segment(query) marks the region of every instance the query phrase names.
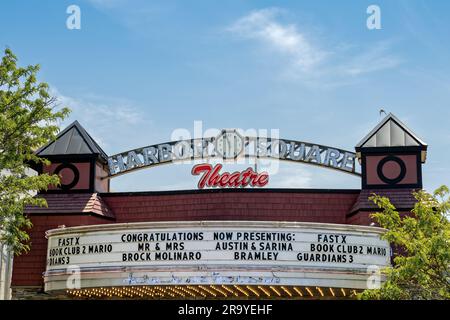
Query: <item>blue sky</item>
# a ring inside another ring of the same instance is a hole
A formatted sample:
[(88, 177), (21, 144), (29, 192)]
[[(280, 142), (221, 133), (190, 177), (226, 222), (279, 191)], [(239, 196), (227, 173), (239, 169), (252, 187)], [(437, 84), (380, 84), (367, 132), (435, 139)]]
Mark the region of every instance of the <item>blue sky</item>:
[[(135, 1), (117, 0), (61, 1), (2, 1), (0, 13), (0, 45), (11, 48), (19, 58), (20, 64), (41, 64), (40, 80), (48, 82), (60, 102), (74, 110), (63, 126), (77, 119), (109, 154), (169, 140), (175, 128), (193, 129), (194, 120), (202, 120), (204, 128), (279, 129), (281, 137), (330, 145), (350, 150), (381, 120), (378, 112), (380, 108), (395, 114), (429, 145), (428, 159), (424, 167), (424, 188), (431, 190), (442, 184), (450, 184), (450, 38), (449, 1), (298, 1)], [(191, 165), (168, 165), (142, 171), (116, 178), (111, 182), (114, 191), (181, 189), (196, 188), (197, 178), (190, 175)], [(359, 178), (305, 165), (283, 163), (278, 174), (271, 176), (270, 187), (332, 188), (360, 188)], [(367, 6), (377, 4), (381, 10), (381, 30), (369, 30), (366, 26)], [(66, 29), (67, 7), (74, 4), (81, 8), (81, 30)]]

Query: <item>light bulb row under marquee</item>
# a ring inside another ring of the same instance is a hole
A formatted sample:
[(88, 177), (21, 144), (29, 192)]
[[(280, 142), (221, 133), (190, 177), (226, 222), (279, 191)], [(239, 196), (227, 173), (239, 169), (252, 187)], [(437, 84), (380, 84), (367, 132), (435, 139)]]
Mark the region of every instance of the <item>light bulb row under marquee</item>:
[(248, 298), (252, 299), (257, 298), (266, 299), (275, 298), (291, 298), (295, 299), (304, 298), (334, 298), (352, 298), (357, 295), (357, 291), (353, 289), (339, 288), (310, 287), (288, 286), (261, 286), (239, 285), (184, 285), (180, 286), (139, 286), (117, 287), (105, 287), (67, 290), (66, 293), (74, 298), (91, 299), (119, 298), (126, 299), (205, 299), (216, 298), (221, 299), (232, 298)]

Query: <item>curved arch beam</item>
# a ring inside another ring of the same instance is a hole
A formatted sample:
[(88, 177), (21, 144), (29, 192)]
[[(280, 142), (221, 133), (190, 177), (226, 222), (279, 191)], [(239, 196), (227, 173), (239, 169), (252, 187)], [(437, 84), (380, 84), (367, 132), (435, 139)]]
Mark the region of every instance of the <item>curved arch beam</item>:
[(227, 160), (243, 157), (248, 158), (261, 158), (294, 162), (308, 164), (336, 170), (352, 175), (361, 176), (361, 173), (356, 171), (356, 154), (347, 150), (306, 142), (284, 139), (278, 139), (255, 137), (242, 137), (244, 142), (241, 148), (233, 158), (226, 158), (219, 153), (216, 149), (216, 137), (195, 139), (175, 141), (152, 145), (131, 150), (110, 156), (108, 159), (109, 171), (109, 176), (105, 177), (107, 179), (145, 168), (182, 161), (193, 160), (207, 160), (215, 158), (221, 158)]

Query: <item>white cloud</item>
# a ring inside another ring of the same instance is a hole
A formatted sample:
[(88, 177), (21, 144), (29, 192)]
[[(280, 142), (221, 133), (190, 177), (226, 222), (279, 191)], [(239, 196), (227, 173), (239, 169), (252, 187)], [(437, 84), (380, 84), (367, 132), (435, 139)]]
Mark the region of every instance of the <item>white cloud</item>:
[(257, 39), (269, 45), (280, 52), (289, 55), (292, 59), (293, 63), (305, 70), (309, 69), (320, 63), (325, 58), (326, 53), (313, 45), (311, 41), (303, 34), (297, 30), (297, 26), (293, 24), (284, 25), (276, 21), (277, 16), (283, 12), (277, 8), (270, 8), (251, 12), (250, 14), (239, 19), (227, 29), (244, 38), (253, 39)]
[(78, 120), (93, 137), (96, 142), (103, 148), (109, 147), (115, 145), (120, 139), (121, 133), (126, 134), (132, 128), (144, 120), (143, 116), (133, 104), (132, 102), (123, 99), (90, 95), (75, 98), (63, 94), (54, 87), (51, 86), (51, 95), (57, 98), (57, 103), (61, 106), (68, 107), (71, 111), (69, 118), (63, 121), (60, 125), (62, 129), (75, 120)]
[(344, 43), (338, 44), (331, 44), (319, 43), (318, 37), (313, 37), (304, 29), (295, 24), (282, 22), (281, 17), (285, 11), (278, 8), (267, 8), (254, 11), (238, 19), (233, 23), (226, 30), (242, 39), (256, 40), (268, 47), (288, 57), (285, 70), (282, 70), (282, 75), (290, 79), (301, 80), (310, 84), (318, 84), (322, 86), (332, 86), (349, 84), (357, 78), (366, 74), (397, 67), (403, 61), (391, 52), (391, 43), (387, 41), (374, 43), (366, 47), (357, 47), (353, 45)]
[(113, 122), (118, 121), (130, 124), (136, 124), (141, 120), (141, 116), (131, 104), (130, 102), (123, 99), (113, 99), (106, 97), (102, 97), (90, 96), (91, 99), (70, 97), (62, 94), (57, 89), (52, 89), (52, 94), (57, 97), (59, 103), (70, 106), (72, 110), (72, 115), (74, 114), (84, 119), (89, 120)]
[(390, 47), (387, 42), (377, 42), (367, 50), (355, 56), (347, 62), (340, 66), (343, 72), (353, 76), (356, 76), (367, 73), (393, 68), (400, 64), (401, 60), (397, 57), (390, 54), (389, 51)]

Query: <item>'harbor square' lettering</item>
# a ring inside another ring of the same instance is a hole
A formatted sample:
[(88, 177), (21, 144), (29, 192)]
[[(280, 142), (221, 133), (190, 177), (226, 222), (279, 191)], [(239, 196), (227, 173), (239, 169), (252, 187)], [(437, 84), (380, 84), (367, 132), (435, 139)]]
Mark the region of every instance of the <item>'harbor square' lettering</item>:
[[(342, 171), (356, 175), (360, 175), (356, 170), (355, 161), (356, 157), (355, 153), (340, 149), (311, 143), (282, 139), (277, 139), (254, 137), (243, 137), (244, 141), (242, 149), (236, 153), (236, 157), (242, 156), (248, 158), (270, 158), (289, 161), (305, 163), (322, 166)], [(128, 172), (137, 169), (176, 161), (204, 159), (222, 157), (222, 154), (216, 150), (216, 140), (221, 136), (217, 137), (177, 141), (149, 146), (114, 155), (108, 158), (110, 177)]]

